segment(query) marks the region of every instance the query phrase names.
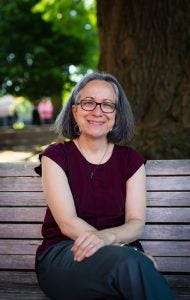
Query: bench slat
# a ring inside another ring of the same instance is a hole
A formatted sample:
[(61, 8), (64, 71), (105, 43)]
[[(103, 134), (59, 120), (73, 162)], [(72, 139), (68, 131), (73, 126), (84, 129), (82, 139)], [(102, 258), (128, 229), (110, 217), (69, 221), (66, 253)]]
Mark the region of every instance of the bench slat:
[[(185, 225), (174, 224), (170, 225), (154, 224), (150, 224), (152, 225), (147, 224), (145, 227), (142, 237), (143, 240), (150, 240), (148, 239), (157, 240), (180, 240), (189, 240), (190, 234), (190, 225), (184, 224)], [(41, 238), (41, 224), (10, 224), (6, 223), (2, 224), (0, 222), (0, 238), (19, 238), (17, 237), (24, 239), (37, 239)]]
[(189, 287), (186, 287), (182, 288), (173, 288), (174, 292), (174, 293), (176, 296), (176, 300), (188, 300), (190, 299), (189, 294), (190, 296), (190, 289)]
[(181, 190), (185, 191), (189, 191), (190, 185), (190, 177), (188, 176), (174, 176), (170, 177), (165, 176), (161, 177), (148, 177), (147, 180), (147, 190), (150, 191), (181, 191)]
[(144, 231), (142, 235), (142, 239), (149, 240), (149, 239), (154, 240), (189, 240), (190, 234), (190, 225), (175, 224), (169, 225), (156, 224), (152, 224), (150, 225), (146, 225)]
[[(28, 270), (32, 270), (34, 269), (35, 257), (34, 255), (11, 255), (3, 254), (1, 255), (0, 256), (0, 268), (3, 269), (17, 269)], [(190, 257), (156, 257), (156, 260), (160, 268), (161, 272), (189, 272), (190, 258)]]
[[(0, 218), (1, 222), (41, 222), (44, 218), (45, 211), (45, 207), (1, 207), (0, 212)], [(177, 207), (170, 207), (172, 208), (166, 207), (163, 208), (159, 207), (160, 208), (154, 207), (148, 207), (147, 210), (147, 222), (152, 222), (154, 223), (159, 222), (170, 223), (174, 222), (176, 223), (180, 222), (181, 223), (185, 223), (190, 222), (190, 207), (185, 208)]]
[(182, 160), (148, 160), (146, 164), (146, 169), (147, 175), (190, 175), (190, 160), (180, 159)]
[[(148, 160), (146, 164), (146, 169), (147, 175), (190, 175), (190, 160), (182, 159), (180, 160)], [(36, 176), (36, 174), (33, 170), (35, 166), (39, 165), (39, 163), (38, 162), (32, 163), (17, 162), (13, 164), (11, 163), (1, 163), (0, 172), (0, 176)]]
[[(189, 256), (190, 242), (190, 241), (156, 241), (142, 241), (142, 244), (145, 251), (146, 252), (154, 256)], [(23, 240), (11, 240), (5, 239), (7, 240), (0, 240), (0, 254), (19, 254), (34, 255), (36, 252), (37, 247), (41, 244), (41, 240), (31, 240), (27, 239)], [(180, 253), (179, 249), (181, 249)]]
[(41, 244), (41, 241), (39, 240), (0, 240), (0, 255), (4, 254), (11, 255), (15, 254), (30, 255), (34, 255), (36, 252), (37, 247)]
[[(31, 285), (25, 285), (17, 284), (19, 285), (11, 284), (7, 284), (1, 285), (0, 283), (0, 299), (13, 300), (21, 300), (19, 299), (26, 300), (46, 300), (50, 299), (46, 297), (40, 289), (38, 285), (37, 284)], [(176, 296), (176, 300), (189, 300), (190, 289), (186, 287), (182, 288), (178, 288), (174, 287), (173, 290)]]
[(0, 178), (0, 191), (9, 191), (7, 192), (13, 191), (11, 192), (18, 191), (25, 191), (27, 192), (42, 191), (42, 187), (40, 178), (36, 177), (7, 177), (3, 178), (4, 177)]
[[(26, 271), (28, 272), (20, 271), (1, 271), (0, 284), (0, 299), (13, 300), (21, 300), (19, 299), (28, 300), (32, 299), (35, 300), (43, 300), (47, 299), (42, 292), (38, 286), (36, 274), (32, 271)], [(177, 300), (189, 300), (190, 288), (188, 288), (190, 280), (190, 275), (173, 275), (164, 275), (169, 284), (175, 291), (177, 296)]]
[[(14, 271), (16, 270), (2, 270), (1, 273), (0, 280), (0, 284), (24, 284), (33, 285), (37, 284), (37, 278), (35, 273), (33, 269), (33, 271), (27, 271), (27, 272), (20, 270)], [(173, 286), (180, 288), (189, 286), (190, 278), (190, 273), (189, 275), (179, 274), (181, 275), (170, 274), (166, 274), (165, 277), (171, 287), (175, 287)]]
[[(190, 241), (142, 241), (142, 244), (145, 252), (149, 253), (150, 255), (157, 256), (190, 256), (190, 250), (189, 252), (190, 246)], [(180, 248), (180, 253), (179, 251)]]
[(45, 208), (46, 207), (1, 207), (0, 212), (0, 218), (1, 222), (42, 222), (44, 218)]
[(0, 299), (5, 300), (46, 300), (50, 299), (46, 297), (40, 289), (38, 285), (37, 284), (33, 285), (23, 285), (19, 284), (15, 285), (11, 284), (3, 284), (5, 285), (0, 285)]
[(26, 162), (28, 163), (20, 162), (15, 162), (14, 164), (12, 163), (1, 163), (0, 166), (0, 177), (8, 177), (13, 176), (11, 177), (21, 176), (19, 177), (28, 176), (37, 176), (36, 172), (34, 170), (35, 167), (39, 165), (39, 163), (32, 163)]
[(34, 270), (32, 271), (24, 272), (26, 271), (22, 271), (16, 270), (18, 271), (12, 270), (3, 270), (1, 271), (0, 282), (2, 284), (10, 283), (15, 284), (29, 284), (34, 285), (32, 284), (37, 284), (37, 279), (36, 274)]
[[(44, 194), (41, 192), (35, 192), (31, 191), (30, 193), (26, 192), (19, 191), (15, 192), (0, 192), (0, 206), (39, 206), (46, 205), (45, 198)], [(184, 191), (179, 192), (173, 191), (175, 192), (159, 192), (153, 191), (155, 192), (147, 192), (147, 205), (150, 206), (164, 207), (165, 206), (181, 206), (190, 207), (190, 193), (189, 191), (183, 192)]]
[[(174, 176), (170, 177), (164, 176), (166, 177), (148, 177), (147, 180), (147, 190), (150, 191), (181, 191), (179, 190), (185, 191), (189, 191), (190, 183), (190, 177), (188, 176)], [(38, 177), (1, 177), (0, 180), (0, 191), (9, 191), (7, 192), (14, 191), (42, 191), (42, 187), (40, 178)]]
[(189, 272), (190, 261), (190, 257), (156, 257), (156, 260), (159, 266), (161, 272)]
[(190, 205), (190, 200), (189, 202), (190, 197), (190, 193), (189, 191), (185, 191), (177, 192), (178, 191), (170, 192), (162, 192), (164, 191), (158, 192), (154, 191), (152, 192), (147, 192), (147, 205), (152, 206), (162, 207), (167, 206), (182, 206), (189, 207)]
[(182, 274), (175, 275), (177, 274), (166, 274), (164, 275), (166, 279), (171, 287), (179, 287), (177, 288), (189, 287), (190, 290), (190, 284), (189, 286), (190, 280), (190, 274), (186, 275)]
[(32, 192), (34, 191), (26, 192), (19, 191), (17, 192), (0, 192), (0, 207), (3, 206), (39, 206), (46, 205), (45, 201), (45, 197), (43, 193), (41, 192)]
[(13, 238), (15, 239), (19, 237), (23, 239), (37, 239), (42, 237), (41, 234), (41, 224), (5, 224), (7, 223), (1, 224), (0, 222), (0, 238), (4, 238), (2, 239), (9, 238)]
[(1, 255), (0, 256), (0, 269), (13, 269), (33, 270), (35, 265), (35, 256), (33, 255), (11, 255), (3, 254)]
[[(21, 300), (19, 299), (26, 300), (45, 300), (50, 299), (43, 296), (42, 297), (42, 292), (35, 286), (19, 286), (21, 285), (15, 286), (8, 286), (6, 285), (1, 288), (1, 285), (0, 288), (0, 299), (13, 300)], [(176, 296), (175, 300), (189, 300), (189, 290), (188, 288), (178, 289), (174, 288), (174, 292)]]
[(158, 207), (148, 207), (147, 210), (147, 222), (158, 223), (156, 222), (177, 223), (186, 223), (190, 222), (190, 207)]

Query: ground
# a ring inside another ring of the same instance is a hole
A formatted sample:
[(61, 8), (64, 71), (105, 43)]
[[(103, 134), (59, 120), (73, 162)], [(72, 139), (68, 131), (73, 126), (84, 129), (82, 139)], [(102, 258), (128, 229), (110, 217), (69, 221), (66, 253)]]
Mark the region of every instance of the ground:
[(26, 162), (24, 161), (33, 162), (37, 162), (38, 160), (38, 154), (32, 152), (22, 151), (14, 151), (6, 150), (4, 151), (0, 151), (0, 162)]

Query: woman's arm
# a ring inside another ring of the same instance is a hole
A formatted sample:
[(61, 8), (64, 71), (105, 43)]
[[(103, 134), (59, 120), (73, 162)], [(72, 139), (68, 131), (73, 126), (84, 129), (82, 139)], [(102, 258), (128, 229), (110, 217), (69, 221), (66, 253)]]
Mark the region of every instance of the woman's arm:
[(144, 227), (146, 214), (146, 179), (145, 168), (143, 164), (127, 182), (127, 195), (126, 199), (125, 220), (125, 224), (118, 227), (112, 228), (104, 231), (110, 231), (114, 234), (115, 238), (115, 243), (127, 243), (132, 242), (140, 238)]
[(49, 207), (62, 233), (74, 240), (78, 238), (81, 234), (87, 231), (95, 231), (96, 229), (77, 216), (76, 212), (73, 198), (65, 172), (52, 160), (44, 155), (42, 158), (42, 183), (44, 192), (48, 207)]

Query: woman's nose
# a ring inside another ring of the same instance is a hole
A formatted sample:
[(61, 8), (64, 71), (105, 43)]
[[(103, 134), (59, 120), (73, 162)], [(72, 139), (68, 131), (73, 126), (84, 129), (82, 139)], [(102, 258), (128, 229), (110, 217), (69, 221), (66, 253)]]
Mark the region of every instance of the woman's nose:
[(99, 104), (97, 105), (96, 105), (95, 109), (93, 111), (94, 114), (98, 115), (102, 115), (102, 112), (100, 104)]

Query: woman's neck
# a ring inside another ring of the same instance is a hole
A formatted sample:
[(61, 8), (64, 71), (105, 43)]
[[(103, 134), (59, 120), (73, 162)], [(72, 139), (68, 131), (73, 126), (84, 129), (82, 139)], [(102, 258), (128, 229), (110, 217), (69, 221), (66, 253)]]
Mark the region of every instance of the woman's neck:
[(75, 140), (75, 143), (81, 153), (87, 161), (92, 163), (95, 164), (100, 164), (105, 162), (109, 159), (110, 155), (110, 148), (112, 152), (112, 148), (113, 149), (112, 145), (108, 143), (108, 141), (104, 139), (100, 140), (92, 139), (87, 139), (80, 136), (79, 138)]
[(93, 152), (97, 153), (97, 151), (99, 152), (104, 151), (107, 147), (109, 143), (108, 143), (107, 139), (103, 138), (102, 139), (88, 138), (84, 137), (81, 135), (77, 140), (83, 148), (84, 148), (88, 151), (93, 153)]

